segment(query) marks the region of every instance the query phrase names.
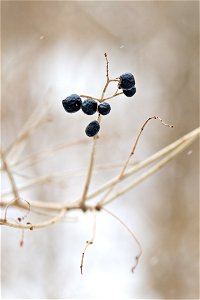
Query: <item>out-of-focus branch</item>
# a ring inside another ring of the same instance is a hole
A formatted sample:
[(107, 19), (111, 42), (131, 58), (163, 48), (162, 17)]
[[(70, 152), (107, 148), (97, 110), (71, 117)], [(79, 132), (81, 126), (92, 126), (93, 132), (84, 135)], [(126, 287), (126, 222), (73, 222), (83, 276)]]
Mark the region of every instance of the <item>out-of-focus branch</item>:
[(3, 164), (3, 168), (7, 174), (11, 185), (13, 195), (16, 200), (19, 199), (19, 195), (18, 190), (16, 185), (15, 180), (8, 164), (5, 156), (3, 151), (1, 151), (1, 157)]
[(15, 140), (6, 151), (5, 154), (8, 160), (15, 162), (23, 150), (26, 143), (28, 139), (35, 130), (36, 129), (47, 121), (48, 121), (48, 117), (46, 116), (47, 106), (49, 106), (49, 102), (48, 101), (51, 90), (49, 89), (47, 93), (47, 95), (45, 99), (41, 104), (37, 106), (35, 110), (29, 118), (21, 130), (19, 134)]
[[(200, 133), (200, 127), (199, 127), (174, 142), (156, 153), (150, 157), (143, 161), (135, 165), (126, 171), (122, 178), (120, 182), (128, 177), (132, 176), (134, 174), (138, 171), (156, 161), (159, 159), (164, 158), (150, 169), (140, 176), (133, 182), (128, 186), (117, 193), (107, 200), (106, 205), (112, 201), (120, 196), (124, 194), (137, 185), (156, 172), (162, 167), (184, 150), (199, 137)], [(80, 209), (80, 199), (79, 199), (71, 203), (57, 203), (53, 201), (51, 202), (33, 201), (29, 201), (31, 207), (39, 208), (49, 210), (60, 210), (64, 208), (68, 210), (75, 209)], [(86, 198), (87, 200), (92, 199), (106, 190), (114, 183), (119, 179), (116, 177), (108, 182), (98, 189), (90, 194), (88, 194)], [(4, 207), (8, 204), (8, 201), (2, 200), (0, 205)], [(23, 205), (21, 204), (16, 204), (16, 206)], [(90, 206), (89, 209), (93, 209)]]
[(18, 223), (13, 223), (9, 221), (4, 219), (0, 220), (0, 225), (5, 225), (11, 227), (13, 227), (19, 229), (30, 229), (30, 230), (42, 228), (47, 227), (56, 223), (60, 221), (64, 216), (66, 212), (66, 209), (64, 208), (62, 208), (56, 216), (46, 221), (40, 223), (34, 224), (27, 222), (26, 224)]
[(192, 143), (195, 139), (196, 138), (193, 138), (182, 144), (173, 151), (171, 152), (154, 166), (149, 169), (149, 170), (145, 172), (130, 184), (126, 187), (109, 198), (103, 203), (105, 205), (112, 202), (113, 201), (117, 198), (128, 192), (130, 190), (134, 188), (134, 187), (142, 182), (150, 176), (157, 172), (159, 170), (182, 151)]

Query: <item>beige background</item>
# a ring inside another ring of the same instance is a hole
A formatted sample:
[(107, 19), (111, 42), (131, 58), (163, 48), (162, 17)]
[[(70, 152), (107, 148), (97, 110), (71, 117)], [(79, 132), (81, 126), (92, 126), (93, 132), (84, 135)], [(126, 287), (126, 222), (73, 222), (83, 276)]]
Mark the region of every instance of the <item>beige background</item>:
[[(199, 53), (198, 44), (199, 35), (198, 26), (198, 1), (192, 1), (82, 1), (78, 2), (62, 1), (2, 1), (2, 145), (4, 149), (10, 145), (33, 110), (47, 98), (52, 107), (44, 106), (50, 120), (38, 129), (27, 142), (26, 147), (19, 158), (20, 160), (31, 154), (60, 143), (72, 142), (80, 139), (87, 142), (59, 152), (45, 160), (28, 168), (18, 167), (15, 171), (26, 177), (16, 176), (16, 181), (19, 186), (31, 178), (67, 171), (77, 171), (59, 180), (36, 186), (21, 192), (21, 197), (28, 200), (55, 201), (71, 201), (80, 196), (84, 182), (84, 174), (78, 176), (77, 172), (85, 173), (92, 141), (85, 136), (84, 130), (86, 126), (95, 116), (85, 116), (80, 112), (73, 115), (65, 114), (60, 101), (72, 93), (100, 96), (105, 80), (105, 67), (104, 52), (108, 52), (109, 60), (110, 76), (114, 78), (127, 71), (134, 73), (136, 81), (137, 92), (135, 97), (128, 99), (124, 95), (111, 101), (112, 110), (110, 115), (103, 118), (96, 158), (96, 166), (125, 161), (132, 143), (143, 122), (150, 116), (158, 115), (168, 122), (174, 124), (174, 129), (168, 129), (153, 121), (145, 130), (135, 155), (135, 161), (142, 160), (198, 126), (198, 57)], [(13, 229), (2, 228), (2, 298), (110, 298), (193, 299), (198, 298), (198, 144), (196, 141), (168, 165), (125, 196), (110, 205), (110, 210), (119, 216), (135, 233), (143, 246), (143, 255), (134, 276), (130, 271), (137, 249), (127, 232), (114, 219), (102, 212), (97, 217), (97, 228), (95, 244), (88, 250), (85, 262), (85, 274), (81, 277), (79, 269), (80, 257), (85, 241), (90, 237), (92, 228), (92, 217), (89, 213), (85, 215), (72, 214), (79, 220), (69, 219), (49, 228), (25, 233), (25, 243), (22, 249), (18, 246), (21, 233)], [(96, 171), (91, 186), (91, 190), (118, 173), (118, 169)], [(46, 217), (31, 212), (30, 220), (41, 220)], [(8, 182), (3, 177), (3, 190), (8, 190)], [(21, 214), (10, 209), (9, 216)]]

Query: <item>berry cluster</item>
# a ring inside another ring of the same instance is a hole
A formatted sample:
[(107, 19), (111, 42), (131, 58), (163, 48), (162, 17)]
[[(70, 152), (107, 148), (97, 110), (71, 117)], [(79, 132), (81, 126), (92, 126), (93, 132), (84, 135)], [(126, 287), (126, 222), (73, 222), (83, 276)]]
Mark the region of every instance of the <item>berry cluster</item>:
[[(83, 112), (88, 115), (92, 115), (96, 113), (97, 112), (102, 115), (108, 115), (111, 110), (110, 104), (106, 102), (103, 102), (99, 104), (94, 100), (92, 99), (87, 99), (83, 101), (82, 100), (80, 96), (76, 94), (72, 94), (62, 101), (63, 106), (65, 110), (66, 111), (70, 113), (74, 113), (82, 109)], [(88, 136), (91, 137), (96, 135), (100, 129), (100, 125), (99, 125), (98, 121), (93, 121), (86, 127), (85, 131)]]
[(123, 90), (123, 93), (128, 97), (132, 97), (136, 92), (135, 81), (134, 76), (130, 73), (125, 73), (123, 74), (119, 77), (119, 81), (118, 88)]
[[(106, 115), (110, 113), (111, 107), (109, 103), (104, 101), (124, 93), (128, 97), (132, 97), (136, 92), (135, 81), (134, 76), (130, 73), (124, 73), (119, 77), (115, 79), (109, 79), (108, 70), (108, 64), (107, 55), (105, 54), (107, 65), (107, 81), (103, 91), (101, 99), (95, 98), (94, 100), (93, 97), (74, 94), (71, 95), (62, 101), (63, 106), (65, 110), (70, 113), (74, 113), (82, 109), (83, 112), (88, 115), (92, 115), (96, 113), (96, 112), (100, 115)], [(89, 123), (85, 130), (86, 136), (92, 137), (96, 135), (100, 129), (100, 123), (96, 120)], [(113, 81), (118, 82), (117, 90), (115, 94), (108, 98), (104, 98), (104, 95), (109, 83)], [(120, 88), (123, 92), (117, 93)], [(81, 97), (86, 99), (82, 101)]]

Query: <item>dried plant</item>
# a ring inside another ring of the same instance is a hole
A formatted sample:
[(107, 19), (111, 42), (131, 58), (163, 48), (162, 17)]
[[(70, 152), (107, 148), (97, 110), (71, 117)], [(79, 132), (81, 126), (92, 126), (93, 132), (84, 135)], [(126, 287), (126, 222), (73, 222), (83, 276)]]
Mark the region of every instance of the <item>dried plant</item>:
[[(93, 244), (95, 238), (96, 224), (96, 214), (102, 210), (108, 213), (121, 223), (130, 234), (138, 246), (138, 253), (135, 257), (136, 260), (132, 269), (134, 272), (142, 253), (142, 248), (140, 242), (135, 236), (132, 230), (130, 230), (124, 222), (107, 209), (107, 205), (119, 198), (152, 175), (174, 158), (199, 137), (200, 132), (200, 128), (195, 129), (146, 159), (131, 165), (130, 161), (134, 154), (143, 130), (150, 120), (159, 120), (165, 126), (172, 128), (174, 126), (166, 124), (159, 116), (152, 116), (146, 120), (140, 129), (126, 160), (121, 167), (119, 175), (111, 179), (104, 184), (100, 186), (93, 192), (89, 192), (90, 185), (94, 169), (96, 148), (98, 143), (99, 136), (95, 135), (91, 140), (91, 149), (90, 158), (82, 194), (79, 198), (69, 202), (58, 203), (54, 202), (32, 201), (28, 199), (22, 199), (20, 195), (22, 190), (56, 179), (65, 175), (59, 172), (54, 175), (48, 175), (25, 181), (23, 185), (19, 188), (16, 183), (15, 176), (17, 174), (19, 166), (31, 166), (45, 157), (50, 156), (61, 150), (73, 145), (76, 146), (90, 141), (87, 139), (78, 141), (72, 144), (60, 144), (37, 154), (30, 154), (28, 157), (22, 158), (21, 154), (27, 142), (31, 137), (32, 133), (48, 120), (45, 110), (40, 106), (35, 111), (28, 120), (21, 131), (13, 142), (8, 148), (1, 151), (1, 171), (6, 173), (10, 184), (10, 191), (2, 191), (1, 202), (2, 213), (0, 223), (1, 225), (11, 227), (22, 230), (22, 237), (20, 241), (20, 246), (23, 246), (24, 234), (24, 230), (33, 230), (46, 227), (61, 221), (68, 212), (72, 210), (79, 210), (83, 212), (90, 211), (93, 213), (94, 217), (92, 238), (87, 241), (81, 256), (81, 262), (80, 267), (82, 275), (85, 253), (88, 247)], [(108, 87), (111, 82), (119, 83), (119, 78), (111, 79), (109, 76), (108, 59), (105, 53), (106, 65), (106, 82), (100, 98), (96, 98), (88, 95), (80, 95), (81, 98), (93, 99), (98, 102), (102, 103), (118, 96), (124, 92), (119, 92), (118, 86), (115, 93), (109, 97), (105, 97), (106, 92)], [(48, 220), (38, 223), (27, 222), (29, 211), (36, 209), (38, 213), (51, 215)], [(114, 188), (121, 183), (143, 169), (143, 173), (138, 176), (124, 187), (113, 193)], [(21, 216), (14, 219), (9, 218), (9, 208), (14, 207), (20, 208), (23, 211)], [(101, 116), (99, 113), (96, 121), (101, 122)], [(97, 196), (101, 196), (100, 200), (95, 200)], [(94, 199), (94, 203), (90, 204), (90, 199)], [(43, 102), (42, 106), (47, 105), (47, 102)], [(12, 194), (12, 200), (8, 198)], [(145, 167), (149, 167), (146, 171)]]

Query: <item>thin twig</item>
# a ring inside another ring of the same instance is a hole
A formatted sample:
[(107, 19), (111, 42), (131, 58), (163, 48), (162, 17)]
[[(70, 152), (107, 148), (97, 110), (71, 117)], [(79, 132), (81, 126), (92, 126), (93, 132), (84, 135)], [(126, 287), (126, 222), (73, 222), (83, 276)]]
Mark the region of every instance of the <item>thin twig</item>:
[[(160, 150), (148, 158), (140, 162), (135, 164), (133, 167), (126, 171), (122, 177), (121, 176), (120, 182), (129, 177), (135, 173), (146, 167), (157, 160), (161, 158), (175, 149), (186, 141), (190, 140), (194, 138), (194, 140), (193, 141), (199, 137), (200, 133), (200, 127), (198, 127), (180, 138), (166, 147)], [(95, 197), (101, 193), (105, 191), (118, 181), (119, 183), (119, 176), (117, 176), (104, 184), (100, 187), (90, 194), (88, 195), (87, 200), (89, 200)], [(186, 144), (180, 151), (180, 152), (184, 150), (187, 146)]]
[(30, 136), (34, 131), (36, 129), (42, 124), (44, 124), (44, 122), (48, 121), (48, 118), (44, 118), (45, 113), (46, 115), (47, 107), (47, 103), (49, 106), (48, 98), (49, 100), (49, 95), (48, 95), (51, 90), (50, 88), (47, 92), (47, 95), (44, 101), (42, 101), (41, 105), (38, 105), (27, 121), (24, 125), (14, 142), (10, 145), (6, 151), (6, 155), (10, 161), (12, 157), (12, 161), (17, 160), (17, 159), (24, 148), (25, 144)]
[(40, 223), (34, 224), (30, 223), (24, 224), (16, 224), (4, 219), (1, 219), (0, 221), (0, 225), (5, 225), (7, 226), (16, 228), (21, 229), (27, 229), (31, 230), (36, 229), (47, 227), (60, 221), (64, 216), (66, 212), (66, 209), (64, 208), (62, 208), (57, 215), (50, 219), (46, 221)]
[[(80, 205), (84, 210), (85, 203), (87, 196), (88, 190), (90, 185), (92, 174), (93, 169), (94, 165), (94, 161), (96, 149), (97, 140), (97, 136), (95, 136), (94, 135), (93, 140), (92, 148), (90, 156), (90, 160), (88, 168), (86, 180), (82, 195), (81, 202), (80, 200)], [(97, 119), (99, 124), (101, 119), (99, 114)]]
[[(137, 185), (139, 184), (159, 170), (182, 151), (192, 143), (195, 139), (196, 138), (193, 138), (183, 143), (179, 146), (173, 151), (171, 151), (168, 155), (158, 162), (155, 166), (151, 167), (151, 168), (136, 179), (130, 184), (126, 187), (115, 194), (111, 197), (109, 198), (103, 203), (105, 205), (112, 202), (113, 201), (117, 198), (123, 195), (133, 188)], [(98, 205), (102, 205), (103, 204), (98, 204)]]
[(91, 210), (93, 211), (93, 226), (92, 237), (91, 239), (86, 241), (86, 244), (82, 253), (81, 258), (81, 262), (80, 267), (81, 273), (83, 276), (83, 267), (84, 259), (86, 251), (90, 244), (91, 246), (94, 242), (96, 231), (96, 209)]
[(98, 101), (99, 103), (101, 99), (93, 97), (94, 96), (84, 95), (80, 95), (81, 99), (82, 98), (92, 99)]
[(140, 258), (142, 254), (142, 249), (141, 245), (139, 241), (136, 237), (131, 229), (117, 216), (104, 207), (102, 207), (102, 210), (106, 212), (116, 219), (119, 223), (120, 222), (123, 227), (130, 233), (134, 240), (137, 244), (139, 251), (135, 258), (136, 261), (132, 268), (131, 269), (133, 273), (138, 264)]
[(106, 61), (106, 79), (107, 77), (106, 83), (102, 92), (101, 99), (100, 101), (103, 101), (104, 100), (104, 96), (108, 86), (110, 82), (109, 77), (109, 72), (108, 63), (109, 65), (107, 54), (106, 53), (104, 54)]
[(115, 97), (123, 94), (123, 92), (118, 92), (120, 93), (116, 93), (109, 97), (103, 99), (103, 101), (102, 100), (99, 102), (103, 102), (109, 100)]
[(106, 73), (107, 81), (109, 81), (109, 63), (107, 53), (104, 54), (106, 61)]
[(55, 152), (62, 150), (69, 147), (75, 146), (80, 144), (84, 144), (88, 143), (88, 140), (84, 139), (80, 140), (79, 140), (69, 143), (64, 143), (51, 147), (53, 148), (43, 150), (38, 153), (32, 154), (15, 162), (10, 164), (10, 166), (14, 167), (18, 166), (23, 165), (23, 169), (26, 167), (30, 166), (42, 160), (42, 159), (46, 159), (49, 156), (55, 154)]
[(131, 158), (134, 154), (141, 135), (145, 127), (149, 121), (154, 119), (155, 120), (160, 120), (163, 125), (168, 127), (173, 128), (173, 125), (166, 124), (161, 118), (157, 116), (153, 116), (153, 117), (148, 118), (144, 123), (140, 130), (138, 135), (137, 136), (136, 140), (134, 142), (133, 146), (129, 155), (118, 177), (118, 181), (115, 182), (106, 193), (102, 200), (100, 202), (101, 206), (105, 202), (107, 198), (118, 182), (124, 175)]
[(1, 151), (1, 156), (3, 164), (3, 167), (7, 174), (11, 185), (12, 191), (14, 198), (15, 199), (11, 201), (6, 205), (5, 209), (4, 218), (6, 221), (7, 216), (7, 212), (9, 207), (15, 203), (19, 201), (19, 194), (15, 180), (11, 170), (7, 162), (5, 155), (3, 151)]
[[(173, 153), (173, 157), (171, 159), (175, 157), (180, 153), (199, 137), (200, 133), (200, 126), (180, 138), (166, 147), (160, 150), (148, 158), (138, 163), (137, 163), (126, 171), (120, 181), (124, 180), (144, 168), (161, 158), (170, 153)], [(77, 200), (70, 203), (62, 202), (64, 203), (56, 203), (53, 201), (49, 202), (39, 201), (33, 200), (35, 201), (29, 201), (32, 207), (50, 210), (59, 210), (63, 208), (70, 209), (80, 209), (79, 203), (81, 199), (77, 199)], [(86, 200), (90, 200), (94, 198), (100, 194), (105, 191), (118, 181), (118, 176), (104, 184), (97, 189), (86, 196)], [(3, 199), (0, 203), (1, 206), (6, 206), (9, 202)], [(20, 203), (15, 206), (20, 206)], [(174, 150), (178, 150), (175, 152), (174, 154)], [(140, 183), (139, 181), (136, 185)]]
[[(72, 178), (85, 175), (85, 172), (81, 169), (82, 170), (66, 171), (60, 172), (49, 175), (39, 176), (35, 178), (31, 178), (26, 175), (19, 173), (15, 171), (11, 172), (14, 174), (21, 177), (26, 178), (26, 180), (22, 185), (18, 186), (18, 191), (20, 192), (28, 189), (36, 185), (41, 185), (62, 180), (66, 177)], [(118, 168), (122, 167), (122, 163), (100, 165), (95, 167), (95, 170), (93, 170), (93, 173), (96, 173), (102, 170), (110, 170), (114, 168)], [(3, 198), (11, 195), (13, 191), (9, 189), (4, 191), (1, 195)]]
[(6, 159), (5, 155), (3, 151), (1, 151), (1, 156), (3, 164), (3, 168), (6, 172), (8, 176), (11, 186), (13, 195), (16, 200), (19, 199), (19, 195), (16, 183), (12, 173), (12, 171), (11, 171)]

